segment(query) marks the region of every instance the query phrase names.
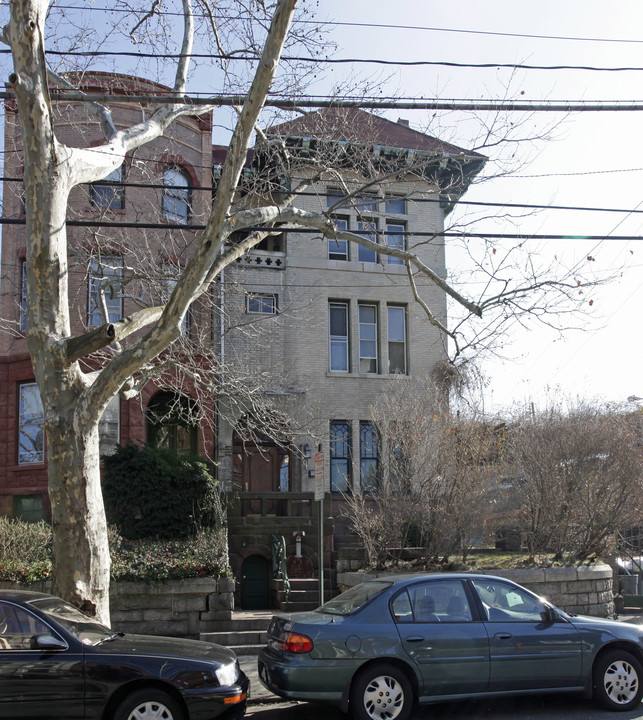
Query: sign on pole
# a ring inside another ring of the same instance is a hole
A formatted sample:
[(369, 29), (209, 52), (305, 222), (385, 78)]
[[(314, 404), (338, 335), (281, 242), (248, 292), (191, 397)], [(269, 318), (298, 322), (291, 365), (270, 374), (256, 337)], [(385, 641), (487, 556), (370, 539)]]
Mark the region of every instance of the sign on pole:
[(315, 501), (323, 500), (324, 494), (324, 455), (323, 450), (314, 454), (315, 481), (315, 490), (314, 497)]

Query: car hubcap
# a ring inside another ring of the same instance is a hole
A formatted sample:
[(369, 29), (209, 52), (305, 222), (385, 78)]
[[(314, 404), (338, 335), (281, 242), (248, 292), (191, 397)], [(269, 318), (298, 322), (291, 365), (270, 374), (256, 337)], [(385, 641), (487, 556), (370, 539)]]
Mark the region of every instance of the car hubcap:
[(379, 676), (372, 679), (366, 688), (364, 695), (364, 706), (367, 713), (374, 720), (392, 720), (397, 717), (403, 708), (404, 700), (404, 694), (401, 685), (393, 678), (389, 676)]
[(146, 702), (140, 704), (132, 711), (128, 717), (128, 720), (173, 720), (173, 716), (169, 709), (163, 704), (156, 702)]
[(616, 704), (621, 705), (626, 704), (635, 698), (638, 690), (639, 681), (637, 673), (631, 665), (625, 661), (618, 661), (611, 664), (607, 669), (604, 676), (604, 686), (606, 693), (610, 700)]

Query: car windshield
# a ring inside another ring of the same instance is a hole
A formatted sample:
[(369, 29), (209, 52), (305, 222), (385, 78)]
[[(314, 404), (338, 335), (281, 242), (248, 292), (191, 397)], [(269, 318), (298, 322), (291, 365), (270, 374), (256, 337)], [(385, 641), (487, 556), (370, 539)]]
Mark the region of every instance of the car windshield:
[(111, 630), (94, 619), (86, 615), (76, 608), (58, 598), (51, 597), (31, 601), (30, 604), (53, 619), (84, 644), (95, 645), (114, 635)]
[(318, 611), (331, 614), (346, 615), (356, 611), (369, 602), (375, 595), (392, 586), (393, 582), (377, 581), (362, 583), (346, 591), (318, 608)]

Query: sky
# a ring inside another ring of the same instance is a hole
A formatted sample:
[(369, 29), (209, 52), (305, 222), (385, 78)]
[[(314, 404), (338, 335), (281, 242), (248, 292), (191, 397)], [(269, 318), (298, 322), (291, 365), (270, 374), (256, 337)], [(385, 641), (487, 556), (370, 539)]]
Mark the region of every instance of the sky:
[[(643, 215), (545, 210), (511, 223), (496, 219), (482, 220), (478, 228), (493, 232), (513, 232), (605, 236), (603, 242), (551, 240), (533, 246), (544, 262), (560, 256), (572, 267), (594, 257), (591, 267), (598, 278), (614, 277), (614, 281), (588, 293), (587, 316), (571, 322), (580, 329), (559, 334), (546, 328), (514, 326), (503, 347), (504, 359), (489, 358), (480, 365), (488, 380), (483, 400), (485, 411), (494, 412), (548, 405), (566, 399), (599, 400), (628, 406), (628, 396), (643, 396), (643, 377), (640, 372), (643, 338), (639, 317), (643, 301), (642, 242), (609, 240), (609, 235), (643, 236)], [(477, 63), (619, 67), (643, 67), (643, 2), (626, 0), (608, 7), (594, 0), (542, 0), (538, 3), (492, 0), (456, 0), (450, 3), (408, 1), (384, 2), (325, 0), (319, 8), (335, 21), (442, 29), (436, 30), (384, 27), (335, 27), (332, 35), (339, 45), (337, 56)], [(514, 148), (519, 160), (530, 161), (512, 177), (498, 178), (469, 188), (465, 200), (626, 209), (643, 209), (643, 144), (640, 140), (643, 112), (605, 112), (562, 115), (542, 114), (533, 119), (534, 132), (551, 122), (559, 122), (551, 142)], [(479, 99), (501, 99), (508, 94), (517, 100), (602, 101), (643, 99), (642, 72), (595, 72), (575, 70), (530, 70), (468, 69), (435, 67), (396, 69), (386, 86), (406, 96)], [(468, 126), (456, 112), (434, 119), (450, 140), (466, 147)], [(420, 130), (428, 120), (426, 112), (401, 112)], [(453, 270), (459, 261), (456, 253), (449, 257)], [(546, 36), (566, 39), (544, 39), (526, 36)]]
[[(542, 0), (532, 3), (503, 0), (454, 0), (444, 3), (410, 0), (321, 0), (310, 3), (318, 18), (338, 23), (328, 26), (329, 37), (337, 43), (336, 57), (369, 58), (396, 61), (435, 61), (494, 65), (487, 69), (459, 68), (440, 66), (409, 67), (364, 65), (336, 65), (321, 71), (311, 93), (327, 94), (334, 83), (355, 82), (365, 78), (381, 82), (383, 95), (448, 99), (498, 99), (578, 101), (643, 100), (642, 72), (593, 72), (586, 70), (513, 70), (498, 68), (495, 64), (566, 65), (608, 67), (643, 66), (643, 4), (638, 0), (622, 0), (609, 8), (595, 0)], [(615, 278), (609, 284), (587, 293), (586, 316), (569, 320), (578, 329), (560, 334), (549, 329), (515, 324), (502, 340), (502, 358), (485, 358), (479, 366), (488, 380), (479, 409), (497, 413), (533, 406), (543, 407), (562, 398), (596, 400), (627, 405), (628, 396), (643, 396), (643, 378), (639, 370), (643, 345), (638, 312), (643, 303), (642, 242), (635, 240), (609, 240), (610, 235), (643, 236), (643, 214), (546, 210), (510, 222), (494, 215), (481, 220), (478, 231), (605, 236), (604, 241), (556, 240), (529, 245), (545, 266), (557, 258), (571, 267), (590, 265), (597, 278)], [(543, 114), (523, 120), (527, 134), (539, 133), (547, 124), (555, 124), (554, 139), (540, 144), (524, 143), (511, 147), (518, 168), (515, 174), (471, 186), (464, 200), (643, 210), (643, 144), (639, 140), (643, 112), (606, 112), (561, 115)], [(392, 121), (403, 115), (415, 127), (467, 148), (475, 123), (459, 112), (404, 111), (386, 114)], [(197, 74), (189, 90), (214, 91), (216, 75)], [(448, 254), (449, 268), (456, 273), (465, 258), (454, 248)], [(491, 168), (507, 149), (486, 149)], [(214, 142), (226, 142), (225, 130), (215, 127)], [(4, 21), (8, 2), (0, 0), (0, 20)], [(85, 8), (112, 4), (99, 1), (80, 4)], [(480, 113), (480, 119), (489, 123), (492, 115)], [(129, 68), (119, 65), (113, 68), (126, 73)]]

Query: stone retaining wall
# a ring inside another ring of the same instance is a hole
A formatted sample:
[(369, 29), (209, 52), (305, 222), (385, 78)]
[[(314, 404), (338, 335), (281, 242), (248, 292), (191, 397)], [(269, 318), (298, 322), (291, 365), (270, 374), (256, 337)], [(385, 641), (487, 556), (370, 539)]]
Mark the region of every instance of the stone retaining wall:
[[(153, 582), (112, 582), (110, 586), (110, 609), (112, 628), (116, 631), (132, 633), (198, 638), (201, 632), (211, 629), (212, 623), (230, 620), (234, 604), (234, 578), (222, 577), (217, 579), (203, 578)], [(47, 582), (23, 586), (10, 583), (0, 583), (0, 589), (25, 589), (41, 592), (51, 592), (51, 584)]]
[[(600, 564), (590, 566), (504, 570), (490, 570), (488, 574), (512, 580), (545, 598), (567, 612), (602, 617), (614, 617), (613, 586), (613, 571), (609, 565)], [(380, 573), (345, 572), (337, 575), (338, 588), (343, 591), (361, 582), (378, 576), (392, 574), (384, 572)]]

